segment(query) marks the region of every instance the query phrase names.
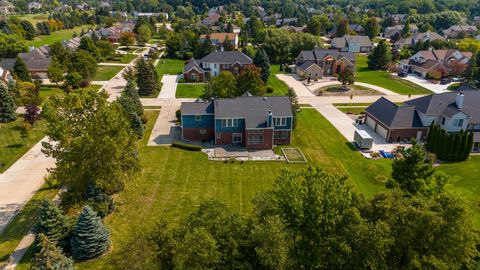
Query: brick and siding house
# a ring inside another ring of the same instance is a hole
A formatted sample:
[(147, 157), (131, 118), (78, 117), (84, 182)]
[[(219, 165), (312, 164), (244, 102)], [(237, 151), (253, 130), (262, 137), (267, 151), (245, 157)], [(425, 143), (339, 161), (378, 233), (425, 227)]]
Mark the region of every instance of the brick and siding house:
[(212, 53), (199, 60), (193, 58), (187, 61), (183, 70), (183, 76), (185, 81), (194, 82), (207, 81), (212, 77), (216, 77), (223, 71), (230, 71), (232, 74), (237, 75), (243, 70), (249, 66), (253, 66), (253, 62), (251, 58), (239, 51), (221, 51)]
[(373, 44), (368, 36), (358, 36), (346, 35), (342, 37), (333, 38), (331, 42), (332, 47), (337, 49), (342, 52), (365, 53), (367, 53), (373, 50)]
[(209, 34), (204, 34), (200, 35), (199, 41), (201, 45), (207, 38), (210, 38), (211, 44), (220, 49), (224, 47), (224, 42), (228, 42), (232, 48), (237, 49), (238, 47), (239, 40), (238, 35), (237, 33), (213, 33)]
[(290, 144), (293, 120), (293, 115), (289, 98), (285, 96), (261, 97), (245, 95), (237, 98), (228, 98), (205, 102), (204, 101), (188, 102), (183, 102), (181, 106), (181, 117), (182, 139), (189, 141), (198, 141), (211, 142), (217, 145), (240, 145), (250, 150), (272, 149), (274, 145)]
[(348, 52), (340, 52), (337, 50), (330, 50), (316, 48), (312, 50), (301, 51), (299, 55), (295, 59), (295, 67), (297, 75), (303, 78), (318, 79), (323, 78), (323, 76), (335, 76), (347, 66), (350, 66), (354, 71), (356, 62), (354, 53)]
[(461, 65), (466, 67), (469, 63), (472, 56), (472, 52), (462, 52), (458, 50), (454, 49), (449, 49), (435, 50), (431, 49), (429, 50), (425, 50), (419, 51), (408, 59), (400, 60), (400, 66), (403, 71), (413, 73), (424, 78), (426, 78), (429, 72), (434, 70), (438, 70), (446, 72), (450, 72), (452, 66), (457, 66)]

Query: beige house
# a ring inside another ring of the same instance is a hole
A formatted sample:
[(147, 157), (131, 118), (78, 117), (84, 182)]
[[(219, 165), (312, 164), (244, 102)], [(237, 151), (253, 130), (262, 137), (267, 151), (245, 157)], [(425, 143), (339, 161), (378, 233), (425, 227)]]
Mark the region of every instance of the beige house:
[(319, 79), (325, 76), (335, 76), (348, 65), (354, 70), (356, 61), (354, 54), (349, 52), (340, 52), (337, 50), (331, 50), (315, 48), (314, 50), (302, 51), (300, 53), (295, 60), (295, 72), (301, 77), (307, 79)]

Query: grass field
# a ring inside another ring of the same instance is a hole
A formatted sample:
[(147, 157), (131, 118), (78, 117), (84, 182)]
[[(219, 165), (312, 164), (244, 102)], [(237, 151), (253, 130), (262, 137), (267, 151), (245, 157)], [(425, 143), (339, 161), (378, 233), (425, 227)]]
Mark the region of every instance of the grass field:
[(13, 15), (9, 16), (10, 18), (15, 17), (22, 20), (26, 20), (33, 24), (34, 28), (36, 25), (36, 23), (44, 21), (49, 19), (48, 18), (49, 14), (47, 13), (38, 13), (34, 14), (30, 14), (18, 15)]
[(204, 89), (205, 91), (206, 84), (184, 84), (182, 83), (177, 85), (176, 94), (176, 98), (197, 98), (204, 94)]
[(345, 113), (352, 114), (360, 114), (365, 112), (366, 107), (341, 107), (337, 109)]
[(323, 166), (327, 171), (337, 173), (348, 173), (356, 190), (368, 196), (383, 190), (384, 184), (377, 175), (389, 175), (391, 160), (381, 160), (371, 161), (363, 158), (358, 152), (354, 151), (333, 126), (315, 110), (304, 110), (298, 114), (299, 118), (298, 127), (294, 132), (293, 145), (286, 147), (298, 147), (306, 156), (309, 164), (288, 164), (284, 162), (262, 162), (228, 163), (208, 161), (202, 152), (191, 152), (169, 147), (145, 147), (146, 143), (158, 112), (146, 112), (150, 117), (140, 151), (143, 168), (142, 173), (134, 180), (127, 183), (125, 191), (121, 192), (116, 199), (117, 210), (104, 220), (111, 230), (113, 247), (111, 252), (97, 260), (78, 264), (79, 269), (118, 269), (117, 261), (129, 250), (129, 242), (132, 230), (150, 231), (162, 217), (176, 222), (188, 213), (203, 200), (209, 198), (216, 198), (225, 202), (234, 209), (244, 213), (251, 211), (251, 200), (258, 191), (268, 189), (282, 168), (297, 169), (305, 168), (309, 165)]
[(49, 45), (55, 42), (72, 39), (71, 38), (73, 37), (73, 33), (75, 32), (80, 35), (82, 28), (86, 31), (91, 26), (87, 25), (83, 25), (85, 26), (79, 26), (72, 29), (67, 29), (54, 32), (51, 33), (51, 35), (44, 35), (35, 37), (33, 40), (25, 42), (28, 46), (32, 46), (39, 47), (45, 45)]
[(288, 87), (285, 82), (284, 82), (276, 77), (275, 74), (279, 74), (281, 73), (279, 65), (271, 65), (270, 70), (270, 74), (269, 78), (268, 85), (274, 88), (274, 92), (272, 93), (266, 93), (267, 96), (279, 96), (286, 95), (288, 91)]
[(120, 66), (98, 66), (98, 68), (96, 74), (90, 79), (93, 81), (107, 81), (114, 77), (115, 75), (121, 71), (124, 67)]
[(107, 59), (103, 62), (110, 63), (120, 63), (127, 64), (137, 57), (137, 54), (129, 53), (127, 54), (118, 54), (114, 55), (111, 59)]
[(372, 70), (368, 69), (367, 61), (367, 57), (362, 55), (358, 55), (356, 59), (356, 76), (355, 81), (360, 82), (367, 83), (382, 87), (397, 93), (406, 95), (409, 94), (415, 95), (418, 94), (431, 94), (432, 92), (411, 82), (399, 78), (395, 79), (390, 79), (388, 72), (381, 70)]
[(44, 137), (45, 121), (38, 121), (33, 127), (29, 136), (27, 137), (22, 137), (21, 125), (23, 121), (23, 115), (18, 115), (16, 120), (12, 122), (8, 123), (0, 123), (0, 173), (4, 172), (8, 168), (19, 158)]
[(164, 58), (160, 59), (156, 67), (160, 75), (167, 74), (175, 75), (177, 74), (181, 74), (184, 66), (185, 61), (184, 60), (168, 58)]

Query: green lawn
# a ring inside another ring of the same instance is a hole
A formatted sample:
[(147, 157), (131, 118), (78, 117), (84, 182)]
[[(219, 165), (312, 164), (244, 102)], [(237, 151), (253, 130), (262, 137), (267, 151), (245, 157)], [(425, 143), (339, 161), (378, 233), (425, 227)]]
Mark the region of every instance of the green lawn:
[(315, 110), (304, 110), (298, 114), (299, 118), (298, 127), (294, 132), (293, 145), (287, 147), (298, 147), (305, 155), (310, 164), (288, 164), (284, 162), (262, 162), (228, 163), (208, 161), (204, 153), (187, 151), (169, 147), (145, 147), (146, 143), (158, 112), (146, 112), (150, 117), (140, 151), (143, 169), (137, 178), (126, 184), (126, 189), (116, 197), (116, 211), (104, 220), (111, 230), (113, 250), (98, 260), (78, 264), (79, 269), (116, 269), (121, 268), (117, 260), (129, 252), (129, 242), (132, 230), (150, 231), (162, 217), (176, 222), (191, 211), (203, 200), (210, 198), (216, 198), (225, 202), (234, 209), (244, 213), (251, 211), (251, 200), (258, 191), (269, 188), (281, 169), (302, 169), (309, 165), (320, 165), (330, 172), (348, 173), (356, 190), (370, 196), (384, 189), (384, 184), (378, 175), (388, 176), (392, 160), (371, 161), (362, 157), (358, 152), (354, 151), (336, 129)]
[(137, 54), (129, 53), (127, 54), (118, 54), (114, 55), (111, 59), (107, 59), (103, 62), (110, 63), (120, 63), (127, 64), (129, 63), (138, 56)]
[(197, 98), (204, 94), (204, 89), (205, 91), (206, 84), (187, 84), (181, 83), (177, 85), (176, 94), (176, 98)]
[(415, 95), (420, 94), (429, 94), (433, 93), (424, 88), (406, 80), (400, 79), (402, 78), (392, 79), (390, 78), (388, 72), (381, 70), (372, 70), (368, 69), (367, 61), (367, 57), (363, 55), (357, 55), (356, 60), (356, 81), (359, 82), (367, 83), (382, 87), (397, 93), (406, 95), (409, 94)]
[[(53, 95), (57, 95), (61, 96), (65, 95), (65, 93), (63, 89), (61, 87), (61, 83), (59, 86), (53, 85), (42, 85), (39, 94), (42, 101), (42, 102), (46, 100), (49, 97)], [(87, 86), (93, 89), (98, 90), (103, 86), (99, 85), (96, 85), (92, 84), (92, 85)]]
[(35, 37), (33, 40), (25, 42), (28, 46), (32, 46), (39, 47), (45, 45), (49, 45), (55, 42), (59, 41), (68, 40), (72, 38), (75, 31), (78, 35), (79, 34), (81, 33), (82, 27), (86, 32), (90, 26), (89, 25), (85, 25), (83, 26), (79, 26), (72, 29), (67, 29), (54, 32), (51, 33), (51, 35), (44, 35)]
[(337, 109), (345, 113), (354, 114), (360, 114), (365, 112), (366, 107), (342, 107)]
[(115, 75), (121, 71), (124, 67), (120, 66), (98, 66), (98, 68), (96, 74), (90, 79), (93, 81), (107, 81), (114, 77)]
[(45, 121), (39, 121), (32, 127), (29, 137), (22, 137), (21, 126), (23, 119), (23, 115), (18, 115), (17, 120), (9, 123), (0, 123), (0, 173), (2, 173), (24, 154), (34, 145), (40, 141), (40, 139), (44, 137)]
[(269, 78), (268, 85), (274, 88), (274, 92), (272, 93), (266, 93), (266, 95), (273, 96), (279, 96), (286, 95), (288, 91), (288, 87), (285, 82), (284, 82), (276, 77), (275, 74), (285, 73), (281, 71), (279, 65), (274, 65), (272, 64), (270, 68), (270, 74)]
[(34, 28), (38, 22), (41, 22), (47, 20), (48, 20), (49, 13), (36, 13), (34, 14), (15, 15), (10, 15), (9, 18), (13, 18), (14, 17), (22, 20), (26, 20), (33, 24)]
[(158, 63), (156, 67), (160, 75), (167, 74), (175, 75), (177, 74), (181, 74), (184, 66), (185, 61), (184, 60), (169, 58), (161, 58)]

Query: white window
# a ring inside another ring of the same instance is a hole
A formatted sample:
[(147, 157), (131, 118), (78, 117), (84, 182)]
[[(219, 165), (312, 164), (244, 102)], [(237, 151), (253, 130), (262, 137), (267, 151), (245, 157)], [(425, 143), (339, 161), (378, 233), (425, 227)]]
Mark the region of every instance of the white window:
[(289, 132), (287, 131), (275, 131), (274, 134), (274, 138), (277, 139), (288, 139), (288, 136)]
[(285, 117), (275, 117), (274, 120), (275, 126), (286, 126), (287, 124), (287, 118)]
[(200, 135), (203, 135), (207, 134), (207, 130), (205, 129), (200, 129), (199, 132)]
[(238, 125), (238, 119), (228, 118), (230, 119), (222, 119), (222, 127), (237, 127)]
[(453, 125), (455, 126), (453, 127), (462, 127), (463, 125), (463, 121), (465, 120), (461, 119), (454, 119)]
[(232, 136), (232, 142), (235, 143), (241, 143), (242, 141), (242, 133), (233, 133)]
[(202, 119), (202, 115), (195, 115), (195, 121), (201, 121)]
[(264, 142), (264, 136), (262, 135), (248, 135), (248, 143), (252, 145), (253, 144), (263, 144)]
[(264, 132), (264, 130), (248, 130), (248, 134), (263, 134)]

